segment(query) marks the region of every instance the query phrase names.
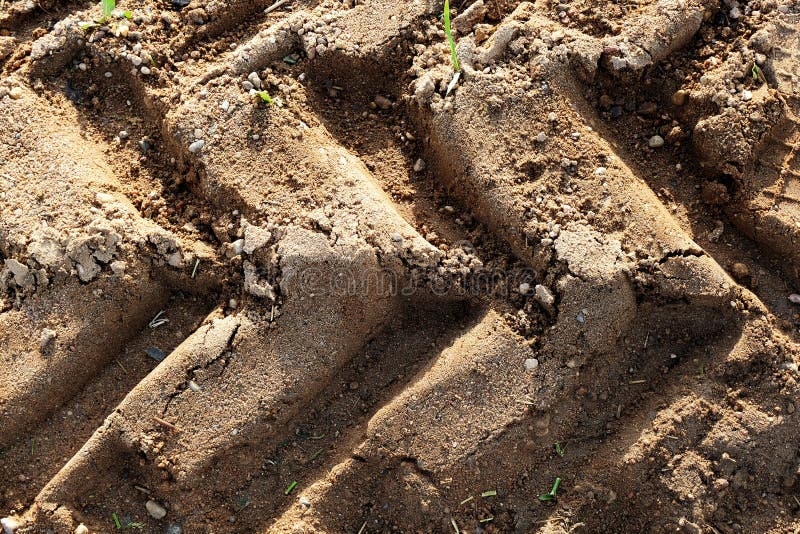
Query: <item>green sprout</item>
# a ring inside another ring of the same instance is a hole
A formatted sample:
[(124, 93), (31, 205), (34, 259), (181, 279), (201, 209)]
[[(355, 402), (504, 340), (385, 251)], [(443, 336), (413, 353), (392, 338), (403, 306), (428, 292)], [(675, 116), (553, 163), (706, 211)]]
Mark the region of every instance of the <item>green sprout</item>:
[(256, 95), (269, 105), (273, 105), (274, 103), (273, 99), (270, 96), (267, 92), (262, 90), (263, 91), (259, 91), (255, 92), (255, 96)]
[(555, 451), (560, 457), (563, 457), (565, 453), (565, 450), (563, 446), (558, 442), (557, 441), (554, 445)]
[(101, 0), (102, 11), (104, 19), (110, 18), (116, 6), (116, 0)]
[(116, 513), (114, 513), (116, 512), (112, 513), (112, 518), (114, 522), (117, 529), (122, 529), (122, 526), (120, 521)]
[(557, 476), (550, 492), (548, 493), (539, 495), (539, 500), (545, 502), (555, 500), (557, 491), (562, 480)]
[(766, 79), (761, 68), (756, 64), (754, 63), (751, 70), (754, 81), (760, 81), (763, 83), (767, 83)]
[(497, 491), (495, 490), (489, 490), (481, 493), (481, 497), (486, 497), (495, 496), (497, 495)]
[(460, 67), (457, 56), (455, 43), (451, 32), (450, 11), (449, 0), (444, 0), (444, 23), (445, 31), (450, 48), (454, 70), (459, 73)]
[(298, 485), (298, 481), (294, 481), (285, 489), (284, 493), (285, 495), (289, 495), (296, 487)]

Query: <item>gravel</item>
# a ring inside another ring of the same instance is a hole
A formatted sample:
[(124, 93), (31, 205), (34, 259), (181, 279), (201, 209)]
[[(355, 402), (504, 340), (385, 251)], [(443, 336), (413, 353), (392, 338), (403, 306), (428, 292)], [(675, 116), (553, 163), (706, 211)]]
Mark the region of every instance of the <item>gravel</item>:
[(654, 148), (658, 148), (664, 146), (665, 142), (663, 138), (659, 135), (654, 135), (649, 139), (648, 143), (649, 147)]

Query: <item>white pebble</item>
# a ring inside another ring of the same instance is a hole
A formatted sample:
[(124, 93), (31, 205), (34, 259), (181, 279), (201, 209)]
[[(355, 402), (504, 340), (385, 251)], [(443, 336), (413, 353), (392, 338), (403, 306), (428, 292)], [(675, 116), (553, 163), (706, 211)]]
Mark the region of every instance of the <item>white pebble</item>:
[(607, 170), (605, 167), (598, 167), (595, 171), (595, 175), (601, 176), (599, 175), (605, 175)]
[(753, 95), (751, 91), (747, 90), (746, 90), (742, 92), (742, 99), (745, 101), (749, 101), (752, 99)]
[(193, 153), (197, 153), (201, 151), (204, 147), (205, 141), (201, 139), (195, 141), (189, 145), (189, 151)]
[(524, 361), (524, 366), (527, 371), (531, 371), (536, 369), (539, 365), (539, 361), (537, 359), (533, 358), (529, 358)]
[(421, 172), (425, 170), (426, 168), (426, 162), (422, 159), (417, 159), (415, 163), (413, 168), (415, 172)]
[(649, 139), (648, 144), (651, 148), (658, 148), (663, 146), (665, 142), (663, 138), (662, 137), (658, 135), (654, 135)]
[(19, 523), (14, 519), (10, 517), (5, 517), (0, 520), (0, 526), (2, 526), (4, 534), (15, 534), (16, 530), (20, 527)]
[(150, 516), (157, 520), (163, 519), (167, 514), (166, 509), (158, 503), (153, 500), (148, 500), (145, 505), (147, 511)]
[(798, 304), (800, 304), (800, 295), (798, 294), (793, 293), (788, 296), (788, 300), (793, 303)]
[(104, 75), (106, 78), (110, 78), (112, 77), (112, 73), (109, 71), (108, 71), (104, 73)]
[(542, 131), (543, 132), (539, 132), (536, 138), (536, 141), (540, 143), (544, 143), (548, 138), (548, 136)]
[(526, 283), (521, 283), (518, 288), (520, 294), (525, 295), (529, 293), (530, 289), (530, 284)]
[(150, 68), (149, 68), (146, 66), (142, 66), (140, 70), (140, 72), (144, 75), (149, 75), (151, 72)]
[(83, 523), (79, 524), (77, 528), (75, 529), (74, 534), (89, 534), (89, 530)]

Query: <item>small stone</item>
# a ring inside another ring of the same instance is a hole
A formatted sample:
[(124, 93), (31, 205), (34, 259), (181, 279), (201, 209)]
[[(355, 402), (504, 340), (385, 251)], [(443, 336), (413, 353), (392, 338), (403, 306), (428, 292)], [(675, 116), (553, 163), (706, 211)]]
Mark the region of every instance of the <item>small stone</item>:
[(127, 263), (124, 261), (118, 260), (111, 263), (110, 265), (113, 275), (120, 276), (124, 275), (125, 271), (127, 267)]
[(613, 103), (613, 102), (612, 98), (608, 95), (604, 94), (600, 96), (599, 100), (599, 104), (601, 108), (606, 109), (610, 108)]
[(800, 304), (800, 295), (793, 293), (788, 296), (788, 300), (793, 303), (796, 304)]
[(557, 116), (555, 112), (550, 112), (548, 115), (548, 121), (551, 122), (557, 122)]
[(529, 358), (524, 361), (524, 366), (526, 370), (526, 371), (530, 371), (534, 370), (539, 367), (539, 362), (537, 359), (533, 358)]
[(140, 70), (141, 74), (145, 75), (149, 75), (151, 73), (151, 69), (150, 68), (146, 66), (142, 66)]
[(540, 143), (543, 143), (547, 141), (548, 137), (545, 132), (542, 131), (537, 134), (536, 141)]
[(421, 159), (417, 159), (415, 163), (413, 168), (415, 172), (423, 172), (426, 168), (426, 163), (423, 159), (419, 158)]
[(137, 55), (128, 55), (129, 59), (133, 65), (137, 67), (141, 65), (143, 60), (142, 59), (142, 58)]
[(246, 80), (242, 82), (242, 86), (244, 90), (248, 92), (254, 90), (254, 86), (253, 83), (248, 80)]
[(787, 414), (791, 415), (792, 414), (795, 412), (795, 406), (793, 402), (789, 402), (787, 406)]
[(89, 530), (83, 523), (79, 524), (77, 528), (75, 529), (74, 534), (89, 534)]
[(648, 143), (649, 147), (654, 148), (658, 148), (663, 146), (665, 142), (663, 138), (659, 135), (654, 135), (649, 139)]
[(527, 295), (529, 293), (530, 289), (530, 284), (526, 283), (521, 283), (519, 286), (519, 293), (523, 295)]
[(199, 139), (189, 145), (189, 151), (192, 153), (199, 153), (203, 148), (205, 144), (205, 140)]
[(687, 100), (687, 92), (683, 90), (677, 90), (672, 96), (672, 100), (673, 104), (677, 106), (681, 106), (685, 104)]
[(403, 241), (403, 237), (398, 233), (394, 233), (391, 237), (393, 242), (399, 243)]
[(307, 497), (303, 496), (302, 495), (299, 499), (299, 504), (305, 508), (309, 508), (311, 506), (311, 502)]
[(165, 534), (182, 534), (182, 527), (178, 524), (172, 524), (165, 530)]
[(740, 262), (736, 262), (731, 265), (731, 273), (734, 278), (739, 282), (746, 282), (750, 280), (751, 276), (751, 272), (749, 268), (746, 264)]
[(9, 96), (13, 99), (18, 99), (22, 98), (23, 94), (22, 88), (18, 87), (13, 87), (9, 92)]
[(378, 108), (384, 110), (389, 110), (392, 106), (392, 101), (387, 98), (381, 95), (375, 97), (374, 101)]
[(715, 491), (722, 491), (727, 488), (729, 487), (729, 482), (727, 479), (723, 478), (718, 478), (713, 481), (713, 487)]
[(4, 534), (14, 534), (19, 529), (20, 525), (16, 520), (10, 517), (5, 517), (0, 520), (0, 526), (2, 526)]
[(107, 78), (111, 78), (113, 76), (111, 72), (109, 71), (108, 71), (104, 73), (104, 76)]
[(543, 285), (537, 284), (535, 287), (535, 294), (536, 300), (546, 307), (551, 307), (555, 302), (555, 298), (550, 289)]
[(43, 329), (39, 339), (40, 349), (42, 353), (48, 352), (57, 335), (55, 331), (48, 328)]
[(129, 136), (128, 132), (125, 130), (123, 130), (119, 132), (118, 137), (121, 139), (127, 139)]
[(604, 175), (606, 174), (607, 170), (605, 167), (598, 167), (595, 171), (595, 175), (599, 176)]
[(162, 506), (158, 503), (153, 500), (148, 500), (145, 505), (146, 510), (150, 516), (157, 520), (163, 519), (167, 514), (167, 510)]
[(248, 76), (248, 80), (252, 85), (254, 87), (258, 89), (262, 89), (262, 81), (259, 76), (256, 72), (251, 72)]
[(752, 99), (753, 95), (751, 91), (747, 90), (746, 90), (742, 92), (742, 99), (745, 101), (749, 101)]
[(220, 103), (220, 107), (223, 111), (228, 112), (230, 107), (230, 105), (229, 101), (225, 100)]

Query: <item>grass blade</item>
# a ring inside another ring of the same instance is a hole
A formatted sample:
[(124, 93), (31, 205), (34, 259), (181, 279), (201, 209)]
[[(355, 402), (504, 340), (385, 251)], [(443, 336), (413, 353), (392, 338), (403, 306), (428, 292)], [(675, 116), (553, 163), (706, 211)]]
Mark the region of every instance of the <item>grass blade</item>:
[(449, 0), (444, 0), (444, 23), (446, 36), (451, 50), (452, 59), (454, 70), (459, 73), (460, 67), (457, 56), (455, 43), (451, 32), (450, 11)]

